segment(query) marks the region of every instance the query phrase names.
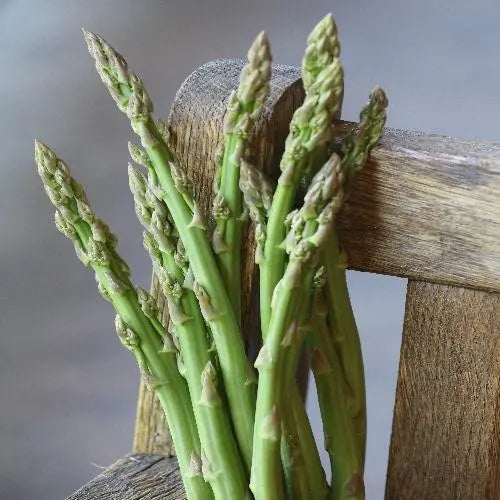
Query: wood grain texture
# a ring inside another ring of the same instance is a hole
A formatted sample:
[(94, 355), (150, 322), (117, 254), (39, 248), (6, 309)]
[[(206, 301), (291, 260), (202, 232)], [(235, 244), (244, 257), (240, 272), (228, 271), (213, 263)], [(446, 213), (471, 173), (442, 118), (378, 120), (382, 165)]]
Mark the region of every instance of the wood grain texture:
[(186, 498), (176, 459), (157, 455), (135, 453), (127, 455), (108, 468), (98, 476), (67, 498), (68, 500), (182, 500)]
[[(172, 106), (169, 118), (171, 144), (194, 186), (195, 196), (207, 213), (211, 213), (212, 189), (216, 153), (223, 140), (222, 127), (227, 102), (230, 92), (236, 88), (244, 61), (222, 60), (206, 64), (195, 71), (187, 78), (177, 93)], [(303, 93), (298, 70), (290, 67), (273, 65), (270, 96), (251, 138), (248, 159), (257, 166), (276, 177), (278, 166), (292, 113), (302, 101)], [(169, 454), (173, 451), (170, 436), (158, 401), (142, 384), (139, 393), (133, 451), (140, 452)], [(257, 282), (258, 273), (253, 260), (254, 239), (252, 230), (248, 230), (245, 235), (243, 267), (243, 328), (249, 355), (252, 359), (256, 356), (259, 336)], [(153, 294), (163, 304), (157, 285), (154, 281), (152, 287)]]
[(410, 280), (408, 287), (404, 328), (391, 443), (386, 495), (387, 500), (440, 499), (497, 500), (500, 495), (500, 294)]
[[(347, 252), (350, 268), (359, 270), (495, 291), (500, 291), (500, 144), (474, 142), (446, 137), (386, 128), (383, 138), (372, 154), (370, 162), (358, 178), (340, 219), (340, 239)], [(343, 132), (349, 125), (343, 125), (338, 128)]]

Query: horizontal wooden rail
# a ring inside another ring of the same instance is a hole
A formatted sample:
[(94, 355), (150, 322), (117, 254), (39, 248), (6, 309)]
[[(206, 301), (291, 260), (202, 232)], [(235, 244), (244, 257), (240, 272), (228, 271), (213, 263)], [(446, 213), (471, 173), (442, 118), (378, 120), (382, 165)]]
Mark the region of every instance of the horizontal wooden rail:
[(124, 456), (88, 483), (67, 498), (68, 500), (182, 500), (186, 498), (176, 458), (150, 454), (135, 453)]
[[(470, 141), (435, 135), (391, 129), (386, 129), (383, 139), (373, 152), (369, 163), (357, 180), (352, 194), (340, 218), (341, 241), (347, 252), (349, 267), (359, 270), (494, 291), (500, 291), (500, 144)], [(344, 122), (338, 124), (339, 136), (356, 124)]]

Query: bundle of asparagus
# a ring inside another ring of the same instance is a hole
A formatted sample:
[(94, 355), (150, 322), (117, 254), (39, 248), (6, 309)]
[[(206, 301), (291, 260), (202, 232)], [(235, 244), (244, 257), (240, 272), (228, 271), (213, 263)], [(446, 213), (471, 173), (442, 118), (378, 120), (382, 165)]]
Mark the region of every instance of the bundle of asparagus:
[[(165, 413), (172, 435), (188, 499), (322, 499), (364, 498), (363, 476), (366, 435), (365, 390), (361, 349), (346, 284), (346, 259), (335, 232), (335, 218), (355, 178), (382, 133), (387, 103), (383, 90), (376, 88), (361, 113), (358, 129), (343, 140), (340, 148), (333, 148), (333, 120), (339, 113), (343, 92), (343, 73), (339, 58), (340, 49), (334, 19), (328, 14), (309, 35), (302, 67), (305, 100), (293, 115), (281, 163), (281, 174), (275, 188), (258, 168), (248, 162), (249, 137), (269, 92), (271, 57), (267, 36), (261, 32), (250, 48), (237, 90), (230, 96), (224, 126), (224, 147), (218, 158), (213, 209), (215, 229), (209, 236), (204, 214), (194, 196), (190, 183), (170, 146), (166, 123), (152, 119), (153, 106), (141, 79), (129, 70), (125, 59), (98, 35), (84, 31), (85, 38), (101, 79), (139, 137), (142, 146), (129, 144), (130, 158), (144, 169), (129, 165), (129, 180), (138, 218), (144, 228), (143, 242), (168, 305), (170, 324), (162, 324), (154, 298), (131, 283), (129, 268), (116, 251), (116, 239), (104, 222), (95, 215), (81, 185), (72, 177), (66, 164), (47, 146), (36, 140), (35, 155), (38, 170), (48, 196), (56, 208), (56, 227), (73, 242), (79, 259), (94, 271), (100, 293), (116, 310), (116, 330), (123, 345), (132, 351), (149, 388), (157, 394)], [(255, 260), (260, 269), (260, 314), (263, 345), (253, 367), (245, 352), (241, 329), (241, 254), (245, 214), (249, 214), (256, 232)], [(328, 485), (296, 379), (298, 359), (303, 348), (307, 349), (316, 383), (332, 477)], [(302, 202), (297, 201), (302, 186), (308, 186)], [(285, 388), (291, 388), (290, 397), (284, 398)]]

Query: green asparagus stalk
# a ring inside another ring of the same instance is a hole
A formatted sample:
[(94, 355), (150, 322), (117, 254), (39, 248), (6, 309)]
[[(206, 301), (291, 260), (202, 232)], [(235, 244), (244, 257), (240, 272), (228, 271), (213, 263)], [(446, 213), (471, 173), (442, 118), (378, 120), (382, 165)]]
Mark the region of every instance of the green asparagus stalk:
[(253, 370), (246, 357), (243, 340), (237, 319), (220, 273), (204, 226), (200, 222), (200, 209), (193, 199), (187, 179), (151, 116), (153, 106), (141, 80), (128, 70), (125, 60), (101, 38), (85, 31), (85, 37), (98, 72), (120, 109), (127, 114), (133, 129), (139, 136), (162, 192), (161, 197), (167, 205), (186, 251), (195, 280), (193, 287), (204, 317), (211, 329), (219, 360), (236, 436), (246, 467), (250, 469), (252, 452), (253, 418), (255, 406), (255, 390)]
[[(271, 312), (270, 304), (274, 289), (283, 273), (286, 260), (285, 253), (279, 246), (285, 235), (284, 221), (293, 204), (301, 179), (318, 157), (317, 150), (328, 142), (331, 119), (339, 113), (343, 90), (343, 74), (338, 58), (322, 59), (317, 57), (318, 49), (330, 44), (329, 33), (336, 34), (336, 28), (330, 15), (314, 29), (308, 40), (308, 47), (303, 63), (302, 74), (308, 81), (307, 85), (311, 90), (304, 103), (294, 114), (281, 165), (282, 171), (271, 207), (265, 209), (265, 224), (262, 219), (256, 224), (257, 238), (257, 260), (260, 266), (261, 275), (260, 286), (260, 310), (262, 335), (266, 339)], [(305, 410), (298, 389), (293, 389), (292, 394), (291, 405), (293, 409), (283, 424), (288, 445), (282, 445), (288, 488), (292, 487), (290, 483), (290, 477), (298, 474), (291, 471), (294, 467), (289, 448), (293, 446), (293, 455), (302, 456), (306, 448), (310, 456), (306, 463), (307, 467), (308, 482), (315, 490), (317, 496), (326, 486), (326, 482)], [(302, 439), (296, 440), (297, 434)]]
[[(289, 345), (294, 345), (294, 360), (287, 364), (287, 381), (290, 385), (290, 411), (284, 412), (282, 429), (281, 452), (288, 497), (297, 498), (325, 498), (328, 487), (311, 427), (295, 377), (297, 361), (302, 343), (298, 341)], [(255, 230), (257, 246), (255, 256), (256, 264), (261, 262), (266, 234), (267, 215), (271, 205), (273, 189), (271, 184), (264, 174), (246, 161), (242, 161), (241, 170), (240, 187), (243, 193), (245, 204), (251, 218), (255, 225)], [(302, 305), (307, 304), (306, 294)], [(302, 318), (302, 313), (298, 313), (298, 319)], [(299, 330), (303, 329), (303, 325), (298, 325)], [(307, 316), (306, 309), (303, 317)]]
[(63, 234), (73, 241), (77, 254), (82, 261), (95, 272), (99, 290), (104, 297), (111, 302), (117, 313), (116, 325), (118, 334), (123, 344), (133, 352), (150, 388), (158, 395), (170, 426), (186, 491), (190, 499), (208, 499), (213, 498), (209, 485), (205, 483), (201, 474), (201, 450), (187, 385), (177, 370), (174, 348), (163, 348), (172, 344), (163, 340), (169, 336), (156, 316), (157, 312), (145, 292), (136, 290), (130, 281), (128, 268), (116, 252), (116, 240), (105, 223), (96, 217), (80, 184), (71, 177), (68, 167), (54, 152), (38, 140), (35, 145), (35, 157), (39, 173), (48, 196), (56, 208), (56, 225)]
[[(299, 292), (304, 282), (306, 291), (312, 287), (312, 283), (320, 252), (330, 232), (333, 218), (339, 208), (342, 199), (343, 177), (338, 156), (334, 154), (315, 177), (305, 197), (303, 207), (294, 214), (284, 247), (289, 255), (289, 261), (284, 274), (273, 295), (272, 314), (268, 333), (255, 364), (259, 371), (259, 383), (257, 395), (251, 482), (250, 486), (257, 500), (266, 499), (272, 500), (283, 498), (283, 490), (276, 486), (276, 478), (281, 476), (280, 451), (280, 441), (283, 407), (283, 395), (286, 381), (284, 375), (290, 344), (294, 342), (294, 331), (297, 327), (296, 312), (302, 299)], [(313, 219), (315, 226), (310, 235), (303, 232), (307, 222), (310, 226)]]
[[(178, 237), (171, 226), (168, 209), (162, 200), (156, 197), (158, 187), (151, 176), (147, 179), (141, 172), (129, 165), (129, 184), (134, 197), (136, 211), (145, 230), (144, 241), (153, 263), (153, 268), (162, 290), (167, 298), (171, 319), (174, 324), (183, 362), (203, 452), (202, 459), (204, 477), (210, 484), (216, 498), (244, 498), (248, 492), (248, 481), (223, 401), (217, 387), (218, 375), (211, 360), (209, 340), (209, 336), (195, 295), (186, 279), (186, 272), (176, 263), (179, 259), (175, 254), (178, 247)], [(130, 146), (136, 157), (138, 151)], [(188, 261), (184, 258), (184, 266), (190, 265)]]
[[(352, 396), (352, 413), (355, 420), (359, 446), (363, 464), (365, 455), (366, 441), (366, 410), (364, 372), (361, 346), (347, 290), (345, 275), (345, 265), (343, 270), (338, 247), (338, 238), (334, 230), (323, 256), (323, 264), (326, 270), (329, 296), (330, 314), (335, 325), (337, 339), (345, 345), (343, 366), (345, 364)], [(337, 28), (332, 18), (329, 14), (316, 26), (308, 40), (308, 45), (303, 62), (303, 81), (306, 94), (309, 92), (315, 77), (319, 72), (322, 66), (331, 62), (340, 55), (340, 46), (337, 34)], [(320, 165), (322, 156), (327, 152), (324, 146), (317, 154), (317, 164)], [(360, 157), (360, 165), (364, 163)], [(347, 159), (345, 154), (343, 160)], [(350, 143), (352, 149), (352, 140)]]
[(330, 456), (332, 484), (329, 498), (333, 500), (355, 499), (364, 500), (363, 465), (351, 415), (349, 408), (348, 387), (338, 355), (332, 343), (328, 341), (329, 333), (326, 321), (327, 313), (327, 308), (322, 295), (322, 285), (316, 292), (315, 305), (313, 309), (315, 317), (312, 345), (310, 352), (311, 365), (315, 379), (322, 418), (325, 438), (325, 446)]
[[(366, 444), (366, 411), (365, 388), (363, 361), (360, 341), (349, 297), (346, 278), (347, 257), (340, 247), (337, 233), (333, 230), (322, 259), (326, 272), (326, 292), (329, 309), (329, 319), (334, 340), (339, 357), (349, 388), (349, 407), (354, 420), (360, 454), (364, 463)], [(386, 109), (388, 102), (383, 89), (377, 88), (371, 94), (368, 103), (361, 112), (358, 130), (346, 139), (342, 147), (342, 164), (347, 174), (346, 182), (347, 190), (352, 183), (355, 175), (364, 165), (369, 154), (381, 136), (386, 119)]]
[(214, 185), (215, 189), (214, 212), (216, 223), (214, 238), (220, 272), (233, 306), (237, 319), (241, 322), (241, 259), (243, 215), (242, 196), (239, 188), (240, 172), (240, 165), (248, 145), (248, 138), (253, 126), (261, 111), (268, 94), (271, 69), (271, 58), (269, 44), (266, 34), (262, 31), (253, 43), (248, 52), (248, 62), (242, 70), (238, 90), (231, 94), (224, 122), (224, 146), (220, 156), (220, 162)]
[[(264, 338), (266, 337), (271, 313), (270, 305), (274, 289), (283, 274), (286, 261), (286, 253), (280, 246), (285, 236), (285, 220), (295, 201), (301, 178), (310, 168), (318, 149), (327, 144), (330, 139), (331, 122), (340, 109), (343, 87), (343, 72), (338, 58), (334, 58), (331, 63), (321, 69), (310, 85), (303, 104), (295, 111), (290, 126), (290, 132), (286, 140), (284, 153), (280, 165), (281, 173), (269, 213), (263, 259), (260, 264), (261, 276), (260, 287), (261, 325)], [(303, 74), (311, 75), (306, 64), (303, 68)]]

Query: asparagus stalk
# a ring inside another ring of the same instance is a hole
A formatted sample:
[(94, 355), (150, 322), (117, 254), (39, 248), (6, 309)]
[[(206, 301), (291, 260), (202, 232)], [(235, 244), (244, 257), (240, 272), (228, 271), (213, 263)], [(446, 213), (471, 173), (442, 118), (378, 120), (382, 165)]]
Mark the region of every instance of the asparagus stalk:
[[(286, 384), (290, 384), (290, 411), (284, 412), (282, 430), (281, 451), (288, 496), (295, 498), (325, 498), (328, 487), (310, 424), (295, 377), (297, 362), (300, 353), (301, 341), (291, 342), (290, 346), (295, 345), (293, 356), (294, 360), (287, 364)], [(255, 225), (256, 240), (257, 244), (255, 258), (256, 264), (261, 262), (266, 234), (267, 213), (271, 205), (273, 189), (269, 181), (262, 172), (258, 170), (246, 161), (242, 161), (241, 170), (240, 187), (243, 193), (245, 203), (250, 216)], [(301, 311), (298, 315), (298, 319), (308, 316), (307, 307), (303, 311), (303, 306), (307, 304), (307, 294), (304, 294)], [(298, 325), (299, 330), (303, 329), (304, 325)], [(290, 340), (295, 339), (295, 335), (291, 335)]]
[[(302, 340), (295, 339), (290, 347), (292, 351), (285, 362), (284, 386), (290, 387), (290, 409), (283, 412), (283, 435), (281, 451), (283, 467), (288, 488), (292, 491), (291, 498), (315, 498), (319, 499), (326, 498), (328, 491), (328, 486), (314, 437), (304, 404), (295, 376), (298, 356), (301, 352)], [(298, 337), (301, 339), (305, 333), (303, 325), (298, 327)], [(301, 302), (304, 297), (301, 293)], [(308, 278), (303, 282), (309, 282)], [(295, 358), (293, 353), (297, 353)]]
[[(179, 259), (175, 253), (178, 247), (178, 238), (170, 224), (168, 209), (162, 200), (156, 197), (158, 187), (151, 176), (147, 179), (142, 173), (129, 165), (129, 184), (134, 197), (136, 211), (145, 230), (144, 241), (153, 263), (153, 268), (168, 302), (171, 319), (174, 324), (186, 374), (190, 394), (203, 452), (202, 459), (205, 480), (209, 482), (216, 498), (244, 498), (248, 491), (248, 482), (226, 410), (218, 389), (218, 375), (211, 360), (209, 341), (209, 336), (194, 292), (188, 288), (190, 284), (186, 281), (186, 273), (178, 263)], [(188, 261), (183, 257), (184, 266), (190, 265)]]
[[(264, 338), (266, 337), (271, 313), (270, 305), (274, 289), (283, 274), (286, 261), (286, 253), (280, 246), (285, 236), (285, 220), (293, 206), (302, 176), (309, 170), (318, 149), (327, 144), (330, 138), (331, 120), (336, 116), (340, 108), (343, 89), (343, 73), (339, 60), (335, 58), (317, 74), (309, 88), (302, 106), (295, 111), (290, 126), (290, 131), (285, 144), (285, 150), (280, 165), (281, 173), (269, 213), (264, 251), (264, 255), (260, 264), (261, 276), (260, 287), (261, 325)], [(304, 74), (310, 74), (305, 66), (302, 70)]]
[(167, 205), (186, 251), (195, 278), (194, 291), (200, 304), (203, 315), (213, 334), (237, 440), (248, 471), (251, 465), (253, 424), (255, 404), (255, 387), (253, 382), (252, 369), (246, 357), (242, 335), (227, 292), (220, 274), (205, 228), (200, 222), (200, 208), (193, 200), (188, 180), (178, 165), (172, 152), (151, 116), (153, 106), (141, 80), (129, 71), (123, 57), (97, 35), (85, 31), (85, 36), (90, 52), (96, 63), (96, 69), (119, 107), (130, 119), (133, 130), (139, 135), (161, 190), (161, 197)]
[[(358, 442), (363, 465), (365, 456), (366, 440), (366, 410), (364, 372), (361, 346), (348, 294), (344, 268), (341, 263), (346, 259), (340, 259), (337, 234), (333, 230), (329, 241), (326, 246), (328, 250), (324, 252), (322, 261), (326, 270), (331, 319), (334, 323), (337, 340), (345, 345), (343, 361), (352, 396), (350, 407), (356, 423), (356, 431), (358, 435)], [(316, 26), (308, 40), (308, 45), (303, 62), (303, 81), (306, 94), (309, 92), (315, 77), (319, 72), (322, 66), (331, 62), (340, 55), (340, 46), (337, 34), (337, 29), (332, 17), (328, 15)], [(327, 151), (324, 147), (317, 154), (318, 165), (320, 165), (322, 156)], [(344, 155), (343, 161), (352, 165), (352, 161), (346, 161), (349, 155)], [(349, 149), (353, 150), (353, 141), (348, 141)], [(360, 166), (365, 162), (360, 158)]]
[(39, 173), (48, 196), (56, 208), (56, 225), (61, 232), (73, 241), (77, 254), (82, 261), (95, 272), (99, 290), (104, 297), (111, 302), (117, 313), (116, 328), (121, 341), (134, 354), (141, 369), (145, 374), (149, 387), (158, 395), (170, 426), (179, 461), (180, 468), (188, 497), (194, 499), (208, 499), (213, 498), (210, 488), (204, 481), (200, 471), (201, 449), (186, 383), (177, 370), (174, 348), (164, 349), (164, 336), (169, 335), (156, 317), (156, 313), (144, 291), (138, 292), (130, 282), (128, 269), (116, 251), (116, 239), (110, 232), (106, 224), (96, 217), (81, 186), (71, 177), (68, 167), (54, 152), (38, 140), (35, 145), (35, 157)]
[(215, 189), (214, 212), (216, 223), (214, 239), (217, 243), (215, 247), (218, 251), (217, 258), (222, 278), (228, 292), (237, 319), (241, 322), (241, 258), (243, 217), (241, 192), (239, 188), (240, 165), (248, 145), (248, 137), (255, 121), (259, 115), (269, 92), (269, 83), (271, 71), (271, 58), (269, 44), (266, 34), (261, 32), (248, 50), (248, 62), (242, 70), (238, 90), (231, 94), (224, 122), (224, 145), (214, 184)]
[(338, 354), (329, 339), (329, 333), (326, 321), (327, 313), (327, 308), (322, 295), (322, 286), (319, 286), (315, 297), (313, 338), (310, 350), (311, 365), (315, 379), (319, 400), (325, 438), (325, 445), (330, 457), (332, 480), (332, 484), (329, 498), (336, 500), (351, 498), (364, 500), (363, 464), (349, 408), (348, 386), (344, 377)]
[[(284, 274), (277, 287), (273, 297), (272, 314), (268, 333), (255, 364), (259, 371), (259, 383), (257, 395), (251, 482), (250, 486), (257, 500), (266, 499), (272, 500), (283, 498), (283, 492), (280, 486), (276, 487), (276, 478), (281, 476), (280, 451), (279, 443), (281, 435), (282, 414), (284, 410), (282, 398), (286, 382), (284, 377), (290, 342), (296, 327), (296, 314), (301, 298), (298, 292), (305, 281), (305, 288), (310, 290), (320, 251), (331, 228), (331, 222), (340, 205), (342, 197), (343, 177), (338, 156), (334, 154), (315, 177), (305, 197), (304, 204), (300, 211), (294, 214), (284, 247), (289, 255), (289, 261)], [(314, 218), (315, 226), (310, 236), (303, 233), (305, 224)]]
[[(260, 284), (260, 311), (262, 335), (266, 339), (271, 313), (271, 301), (275, 287), (283, 274), (286, 258), (284, 251), (279, 246), (285, 235), (284, 221), (293, 204), (301, 179), (318, 156), (317, 150), (328, 142), (331, 119), (338, 114), (343, 92), (343, 74), (338, 58), (325, 59), (317, 58), (318, 49), (330, 44), (329, 33), (336, 34), (336, 29), (331, 16), (327, 16), (313, 31), (308, 39), (308, 46), (302, 69), (303, 79), (307, 79), (307, 86), (310, 90), (303, 104), (294, 114), (280, 167), (282, 171), (271, 206), (265, 212), (266, 225), (261, 217), (256, 226), (258, 246), (257, 251), (257, 260), (260, 266), (261, 277)], [(301, 456), (307, 448), (312, 457), (306, 462), (309, 483), (313, 488), (324, 489), (325, 485), (324, 475), (310, 427), (298, 389), (293, 389), (291, 403), (293, 410), (284, 424), (289, 443), (287, 447), (294, 446), (294, 456)], [(287, 481), (289, 489), (292, 464), (290, 453), (285, 445), (282, 446), (284, 463), (287, 464)], [(297, 442), (294, 436), (302, 437)]]
[[(326, 272), (326, 294), (329, 307), (329, 320), (331, 324), (331, 329), (342, 368), (349, 387), (349, 406), (354, 422), (361, 459), (364, 465), (366, 442), (366, 411), (365, 388), (363, 361), (360, 341), (349, 297), (346, 277), (347, 257), (340, 247), (337, 234), (334, 230), (331, 235), (322, 259)], [(357, 132), (347, 138), (342, 147), (342, 164), (347, 174), (346, 183), (347, 189), (352, 184), (355, 174), (363, 167), (369, 154), (381, 136), (386, 119), (386, 109), (388, 102), (382, 89), (376, 88), (370, 96), (369, 101), (360, 113), (360, 122)]]

